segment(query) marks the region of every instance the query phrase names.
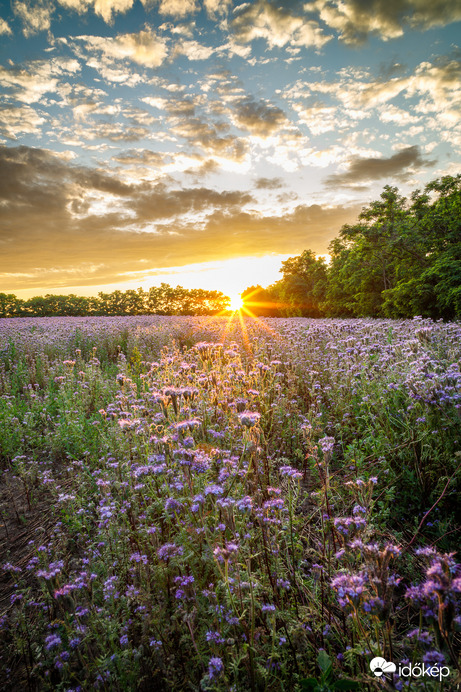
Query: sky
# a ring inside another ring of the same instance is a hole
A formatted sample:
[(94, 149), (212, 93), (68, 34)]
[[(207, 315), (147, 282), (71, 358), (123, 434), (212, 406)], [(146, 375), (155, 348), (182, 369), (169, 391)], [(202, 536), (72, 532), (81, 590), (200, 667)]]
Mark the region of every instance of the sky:
[(95, 296), (100, 291), (153, 286), (163, 281), (176, 286), (219, 289), (229, 296), (258, 283), (265, 286), (279, 279), (282, 260), (308, 249), (323, 256), (343, 224), (355, 222), (362, 207), (378, 197), (385, 185), (396, 186), (405, 196), (433, 179), (461, 172), (461, 0), (257, 0), (242, 3), (234, 0), (5, 0), (0, 8), (0, 291), (23, 297), (61, 292)]

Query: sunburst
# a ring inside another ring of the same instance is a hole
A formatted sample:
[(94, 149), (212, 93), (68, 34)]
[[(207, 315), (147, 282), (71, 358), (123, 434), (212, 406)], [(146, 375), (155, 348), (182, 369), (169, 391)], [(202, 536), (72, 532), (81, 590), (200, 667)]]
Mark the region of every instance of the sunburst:
[(234, 312), (237, 311), (241, 310), (244, 305), (244, 302), (240, 294), (235, 294), (230, 296), (230, 310)]
[[(278, 309), (288, 307), (287, 304), (280, 302), (266, 302), (253, 300), (258, 292), (258, 289), (243, 297), (238, 293), (231, 293), (229, 296), (229, 302), (227, 307), (214, 315), (208, 317), (206, 322), (214, 322), (226, 317), (218, 338), (219, 342), (224, 343), (229, 332), (238, 320), (244, 346), (247, 353), (252, 353), (253, 349), (248, 333), (246, 320), (254, 320), (258, 323), (259, 327), (269, 334), (276, 342), (282, 343), (283, 340), (279, 332), (271, 328), (264, 318), (258, 317), (258, 308), (271, 309)], [(195, 332), (193, 326), (189, 333), (190, 336)]]

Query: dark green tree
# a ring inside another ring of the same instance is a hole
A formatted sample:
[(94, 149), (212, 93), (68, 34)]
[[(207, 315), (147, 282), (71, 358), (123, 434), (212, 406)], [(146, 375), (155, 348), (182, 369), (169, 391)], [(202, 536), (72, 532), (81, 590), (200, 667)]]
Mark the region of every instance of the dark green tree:
[(305, 250), (300, 256), (290, 258), (283, 262), (281, 270), (283, 278), (273, 286), (273, 290), (278, 295), (282, 313), (288, 315), (296, 315), (308, 317), (319, 317), (323, 315), (323, 304), (325, 300), (327, 287), (327, 266), (323, 258), (318, 258), (312, 250)]
[(19, 299), (13, 294), (0, 293), (0, 317), (15, 317), (20, 315), (22, 311), (23, 300)]

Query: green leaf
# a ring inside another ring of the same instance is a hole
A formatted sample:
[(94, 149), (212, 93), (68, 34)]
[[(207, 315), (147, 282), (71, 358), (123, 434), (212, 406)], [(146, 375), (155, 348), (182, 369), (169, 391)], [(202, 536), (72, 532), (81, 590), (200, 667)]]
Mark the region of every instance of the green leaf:
[(323, 683), (330, 684), (333, 680), (334, 677), (333, 668), (331, 664), (330, 665), (322, 674), (321, 679)]
[(305, 678), (307, 679), (302, 679), (300, 682), (302, 690), (313, 690), (315, 691), (318, 687), (318, 683), (316, 679), (314, 678)]
[(317, 658), (317, 662), (322, 671), (325, 672), (331, 667), (331, 662), (330, 658), (326, 652), (327, 651), (321, 650), (323, 651), (320, 651)]

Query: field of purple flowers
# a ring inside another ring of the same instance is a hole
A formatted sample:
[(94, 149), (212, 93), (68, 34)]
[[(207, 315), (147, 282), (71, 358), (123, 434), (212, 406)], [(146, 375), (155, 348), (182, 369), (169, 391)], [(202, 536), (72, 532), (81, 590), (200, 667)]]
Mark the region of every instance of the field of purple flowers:
[[(461, 324), (421, 320), (344, 320), (147, 317), (32, 318), (2, 319), (0, 326), (0, 664), (2, 690), (116, 690), (274, 692), (301, 690), (455, 690), (460, 683), (461, 569), (455, 554), (459, 544), (461, 468)], [(371, 672), (370, 661), (378, 656), (396, 664), (382, 675)]]

